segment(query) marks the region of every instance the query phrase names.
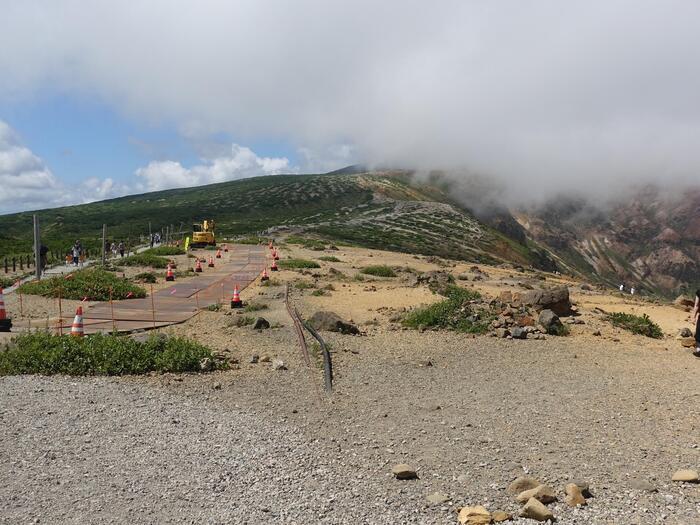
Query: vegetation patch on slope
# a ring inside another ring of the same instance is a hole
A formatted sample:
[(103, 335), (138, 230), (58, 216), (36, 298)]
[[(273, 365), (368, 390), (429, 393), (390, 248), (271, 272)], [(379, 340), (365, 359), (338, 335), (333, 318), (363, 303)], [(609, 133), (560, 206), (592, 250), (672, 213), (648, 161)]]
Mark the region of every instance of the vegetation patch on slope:
[(418, 329), (433, 328), (454, 330), (460, 332), (482, 334), (488, 331), (489, 325), (494, 315), (486, 308), (477, 303), (481, 296), (478, 291), (465, 289), (455, 285), (450, 285), (444, 291), (445, 299), (427, 306), (414, 309), (405, 316), (403, 324), (408, 327)]
[(622, 328), (636, 334), (652, 338), (659, 339), (663, 338), (663, 332), (659, 325), (652, 321), (647, 314), (641, 316), (625, 313), (612, 313), (608, 315), (608, 319), (614, 326)]
[(146, 291), (142, 288), (131, 282), (101, 268), (90, 268), (80, 270), (66, 276), (59, 276), (39, 281), (34, 281), (22, 284), (18, 289), (20, 293), (31, 295), (38, 295), (46, 297), (60, 297), (67, 299), (98, 301), (105, 301), (110, 299), (110, 291), (114, 300), (132, 298), (141, 298), (146, 296)]

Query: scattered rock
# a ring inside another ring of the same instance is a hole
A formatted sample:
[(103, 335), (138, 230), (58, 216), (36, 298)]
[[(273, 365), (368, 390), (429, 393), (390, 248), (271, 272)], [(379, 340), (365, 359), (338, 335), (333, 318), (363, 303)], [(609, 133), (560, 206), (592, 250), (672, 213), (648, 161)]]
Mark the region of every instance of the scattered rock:
[(513, 327), (510, 333), (514, 340), (515, 339), (525, 339), (527, 336), (527, 331), (523, 330), (525, 329), (521, 327)]
[(492, 520), (494, 523), (498, 523), (512, 520), (512, 515), (506, 512), (499, 510), (495, 510), (491, 515)]
[(429, 494), (426, 498), (428, 502), (435, 505), (442, 504), (448, 501), (449, 497), (445, 494), (440, 492), (434, 492), (436, 493)]
[(601, 336), (601, 332), (600, 330), (596, 330), (591, 334), (594, 336)]
[(205, 372), (212, 371), (214, 368), (214, 361), (210, 358), (205, 358), (200, 361), (199, 366), (200, 366), (200, 370)]
[(693, 307), (695, 302), (691, 299), (685, 297), (685, 296), (682, 295), (677, 297), (674, 301), (674, 305), (680, 306), (683, 307)]
[(219, 382), (215, 382), (217, 383), (214, 383), (212, 388), (215, 390), (221, 390), (222, 386), (223, 385)]
[(250, 361), (251, 364), (255, 364), (259, 362), (260, 359), (258, 354), (255, 354), (251, 356)]
[(260, 362), (263, 363), (271, 362), (271, 360), (270, 356), (266, 355), (265, 355), (260, 358)]
[(542, 503), (534, 498), (530, 498), (520, 512), (520, 516), (542, 522), (549, 520), (554, 521), (554, 514)]
[(693, 333), (692, 332), (689, 328), (685, 327), (686, 328), (682, 328), (679, 332), (679, 337), (684, 338), (693, 337)]
[(524, 491), (536, 488), (542, 484), (539, 481), (533, 478), (525, 476), (517, 477), (513, 482), (511, 482), (507, 488), (507, 493), (514, 495), (519, 494)]
[(645, 480), (639, 479), (632, 479), (629, 483), (629, 487), (635, 490), (652, 493), (658, 491), (657, 487), (651, 483)]
[(519, 503), (524, 503), (533, 498), (545, 504), (556, 501), (557, 497), (553, 489), (546, 485), (539, 485), (538, 487), (521, 492), (516, 498)]
[(255, 321), (253, 325), (253, 329), (261, 330), (270, 328), (270, 324), (266, 319), (262, 317), (258, 317)]
[(569, 506), (574, 507), (584, 505), (587, 503), (585, 499), (579, 486), (574, 483), (568, 483), (565, 488), (566, 498), (565, 496), (565, 501)]
[(584, 497), (587, 498), (593, 497), (590, 491), (590, 487), (588, 482), (583, 481), (579, 480), (574, 480), (570, 482), (574, 484), (575, 484), (579, 489)]
[(683, 469), (675, 472), (672, 477), (672, 481), (692, 483), (696, 483), (700, 482), (700, 476), (696, 470), (687, 469)]
[(592, 287), (588, 284), (584, 283), (580, 285), (580, 289), (583, 291), (591, 291), (592, 289)]
[(359, 329), (351, 323), (345, 321), (333, 312), (325, 311), (320, 311), (313, 314), (313, 316), (309, 319), (309, 323), (317, 330), (323, 330), (342, 333), (340, 334), (350, 334), (354, 335), (359, 334)]
[(458, 519), (460, 524), (473, 525), (488, 525), (491, 521), (491, 515), (484, 506), (476, 506), (474, 507), (463, 507), (458, 514)]
[(552, 310), (546, 309), (540, 312), (538, 319), (539, 324), (545, 329), (545, 332), (550, 334), (554, 332), (559, 333), (562, 326), (562, 324), (558, 316)]
[(392, 472), (396, 479), (403, 480), (418, 479), (417, 472), (410, 465), (406, 464), (397, 464), (392, 467)]
[(495, 334), (497, 338), (505, 338), (511, 335), (509, 330), (506, 328), (498, 328), (495, 330)]
[(272, 368), (275, 370), (287, 370), (287, 368), (285, 364), (282, 360), (278, 359), (274, 359), (272, 362)]
[(696, 341), (694, 337), (685, 337), (687, 338), (682, 338), (680, 341), (681, 345), (686, 348), (694, 348), (696, 345)]

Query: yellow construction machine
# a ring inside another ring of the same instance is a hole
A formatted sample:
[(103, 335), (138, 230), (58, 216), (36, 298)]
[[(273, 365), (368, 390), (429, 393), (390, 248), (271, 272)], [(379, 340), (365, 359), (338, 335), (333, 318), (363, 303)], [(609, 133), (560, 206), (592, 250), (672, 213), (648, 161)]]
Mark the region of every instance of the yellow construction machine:
[(214, 229), (215, 224), (213, 220), (203, 220), (202, 222), (193, 224), (193, 234), (190, 246), (194, 246), (194, 247), (210, 245), (212, 246), (216, 245)]

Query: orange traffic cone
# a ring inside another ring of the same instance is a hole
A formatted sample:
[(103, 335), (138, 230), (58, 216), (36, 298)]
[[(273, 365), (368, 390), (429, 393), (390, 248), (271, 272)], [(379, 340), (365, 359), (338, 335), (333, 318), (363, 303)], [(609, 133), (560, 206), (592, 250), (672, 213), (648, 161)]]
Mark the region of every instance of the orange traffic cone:
[(227, 244), (224, 244), (224, 252), (227, 253), (228, 253), (229, 250)]
[(237, 285), (235, 285), (233, 292), (233, 296), (230, 304), (232, 309), (238, 308), (242, 308), (243, 304), (240, 298), (239, 290)]
[(209, 267), (213, 268), (215, 266), (214, 263), (213, 257), (210, 256), (208, 266)]
[(84, 336), (83, 315), (82, 305), (77, 308), (76, 314), (71, 327), (71, 335), (80, 337)]
[(270, 270), (274, 272), (278, 271), (278, 268), (275, 260), (273, 258), (272, 264)]
[(169, 263), (167, 267), (166, 277), (165, 280), (168, 281), (174, 281), (175, 279), (174, 273), (172, 267), (170, 263)]
[(5, 306), (4, 304), (3, 291), (2, 287), (0, 287), (0, 332), (10, 332), (11, 327), (12, 323), (11, 319), (7, 317)]
[(270, 241), (268, 247), (270, 248), (268, 249), (273, 249), (273, 245), (272, 241)]
[(267, 270), (267, 268), (266, 267), (263, 271), (261, 278), (261, 281), (265, 281), (269, 280), (269, 276)]
[(222, 258), (222, 254), (221, 249), (217, 249), (216, 256), (216, 258)]
[(279, 256), (277, 251), (275, 249), (272, 254), (274, 260), (279, 260)]
[(203, 271), (201, 264), (201, 262), (198, 258), (196, 261), (195, 270), (195, 272), (200, 273)]

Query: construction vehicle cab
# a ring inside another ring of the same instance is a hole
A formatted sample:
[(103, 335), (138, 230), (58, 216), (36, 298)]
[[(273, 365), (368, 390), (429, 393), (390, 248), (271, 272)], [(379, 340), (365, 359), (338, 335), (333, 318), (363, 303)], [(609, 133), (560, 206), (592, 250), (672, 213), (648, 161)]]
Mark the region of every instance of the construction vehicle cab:
[(193, 224), (193, 231), (192, 242), (189, 244), (193, 247), (210, 245), (212, 246), (216, 245), (214, 229), (214, 220), (203, 220), (202, 222)]

